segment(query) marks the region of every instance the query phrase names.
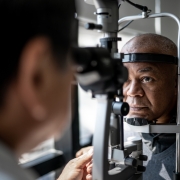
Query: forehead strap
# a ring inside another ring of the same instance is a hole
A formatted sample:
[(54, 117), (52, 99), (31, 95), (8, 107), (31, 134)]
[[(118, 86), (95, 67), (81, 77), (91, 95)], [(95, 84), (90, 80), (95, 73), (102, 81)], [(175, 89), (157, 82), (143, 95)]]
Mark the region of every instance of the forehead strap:
[(162, 54), (146, 53), (130, 53), (128, 54), (124, 54), (124, 59), (123, 57), (122, 62), (126, 63), (127, 61), (127, 63), (140, 62), (145, 62), (160, 63), (164, 63), (173, 64), (177, 65), (178, 63), (178, 58), (171, 55)]

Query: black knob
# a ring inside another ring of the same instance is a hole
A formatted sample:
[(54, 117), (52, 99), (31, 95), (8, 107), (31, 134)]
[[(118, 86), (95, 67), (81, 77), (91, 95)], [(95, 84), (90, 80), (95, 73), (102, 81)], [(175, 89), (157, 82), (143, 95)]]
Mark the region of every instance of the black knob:
[(143, 161), (147, 161), (148, 157), (145, 155), (139, 155), (139, 160)]
[(137, 171), (140, 172), (145, 172), (146, 171), (146, 167), (139, 165), (138, 164)]
[(85, 23), (85, 27), (86, 29), (95, 30), (93, 29), (101, 30), (102, 29), (102, 25), (98, 24), (91, 23), (87, 23), (86, 25)]
[(129, 157), (125, 159), (125, 165), (130, 166), (136, 167), (137, 165), (137, 160), (133, 158)]
[(114, 114), (124, 116), (128, 114), (129, 112), (129, 107), (128, 103), (124, 102), (113, 102), (112, 106), (112, 110)]

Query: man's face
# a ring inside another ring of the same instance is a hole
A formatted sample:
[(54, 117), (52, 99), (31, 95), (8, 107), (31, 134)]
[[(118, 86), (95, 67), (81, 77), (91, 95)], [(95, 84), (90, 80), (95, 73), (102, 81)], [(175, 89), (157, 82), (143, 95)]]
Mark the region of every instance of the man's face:
[(124, 66), (128, 69), (129, 73), (128, 80), (124, 84), (123, 88), (124, 100), (126, 102), (130, 105), (130, 109), (129, 113), (126, 117), (137, 117), (144, 118), (148, 120), (154, 120), (158, 119), (158, 123), (164, 123), (169, 121), (169, 115), (175, 105), (176, 101), (176, 82), (175, 73), (171, 71), (174, 70), (174, 65), (163, 64), (153, 63), (124, 63)]

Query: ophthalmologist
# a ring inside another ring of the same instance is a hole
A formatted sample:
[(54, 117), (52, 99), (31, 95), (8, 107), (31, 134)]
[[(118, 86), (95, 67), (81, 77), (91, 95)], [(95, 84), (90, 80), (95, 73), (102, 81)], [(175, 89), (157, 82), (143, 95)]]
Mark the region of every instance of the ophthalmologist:
[[(27, 152), (48, 138), (61, 136), (69, 123), (70, 105), (70, 97), (71, 83), (74, 72), (74, 66), (71, 55), (71, 46), (73, 42), (73, 38), (72, 34), (77, 31), (74, 26), (74, 16), (75, 10), (74, 5), (74, 1), (66, 0), (0, 0), (0, 20), (1, 24), (0, 35), (0, 57), (1, 61), (0, 70), (0, 180), (32, 180), (36, 179), (35, 175), (22, 169), (18, 164), (18, 159), (23, 153)], [(64, 169), (58, 180), (81, 180), (86, 178), (84, 171), (86, 164), (92, 159), (92, 150), (84, 155), (74, 159), (69, 162)]]

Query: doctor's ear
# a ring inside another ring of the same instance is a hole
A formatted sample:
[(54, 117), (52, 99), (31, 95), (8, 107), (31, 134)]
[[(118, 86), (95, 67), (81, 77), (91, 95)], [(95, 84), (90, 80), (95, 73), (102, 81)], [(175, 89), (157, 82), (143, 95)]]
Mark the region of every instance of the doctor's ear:
[(46, 92), (49, 80), (48, 75), (51, 73), (52, 59), (51, 47), (48, 39), (43, 37), (38, 37), (29, 41), (24, 48), (21, 55), (17, 80), (17, 89), (20, 101), (29, 114), (35, 118), (33, 119), (41, 120), (46, 119), (46, 110), (43, 97)]

